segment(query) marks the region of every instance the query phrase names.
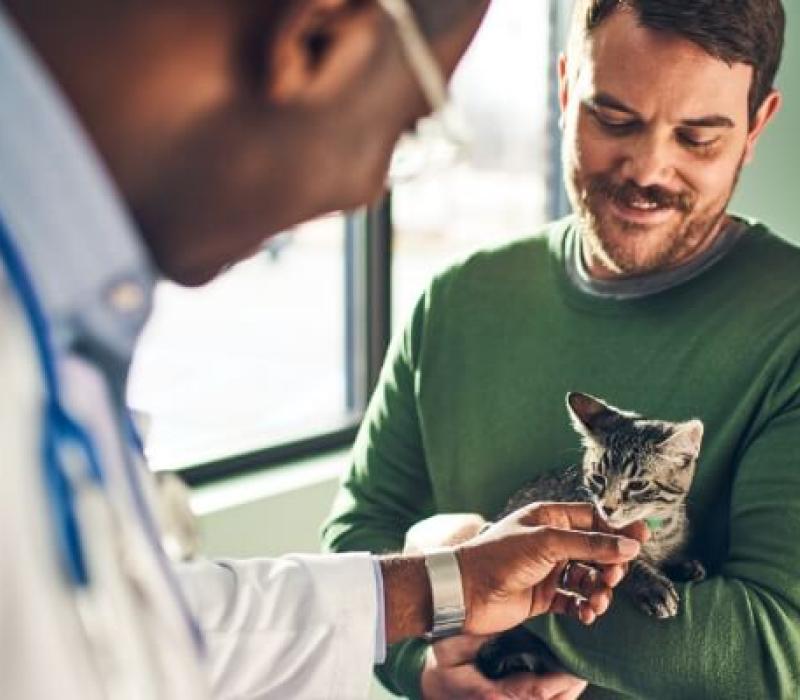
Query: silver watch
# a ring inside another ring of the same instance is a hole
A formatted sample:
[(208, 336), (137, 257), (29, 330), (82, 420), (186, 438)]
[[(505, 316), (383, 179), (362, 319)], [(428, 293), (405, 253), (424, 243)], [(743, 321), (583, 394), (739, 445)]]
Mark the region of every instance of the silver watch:
[(455, 552), (451, 549), (443, 549), (425, 553), (425, 564), (429, 578), (432, 596), (433, 622), (431, 631), (425, 635), (426, 639), (432, 640), (452, 636), (462, 632), (466, 616), (461, 573)]

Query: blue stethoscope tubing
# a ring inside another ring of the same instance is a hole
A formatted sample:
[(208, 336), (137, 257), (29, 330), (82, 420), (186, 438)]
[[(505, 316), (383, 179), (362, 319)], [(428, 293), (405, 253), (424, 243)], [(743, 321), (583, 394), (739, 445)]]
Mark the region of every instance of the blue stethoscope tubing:
[[(106, 481), (97, 451), (89, 434), (66, 410), (62, 401), (56, 361), (56, 353), (52, 343), (47, 320), (22, 257), (17, 250), (2, 216), (0, 216), (0, 254), (10, 281), (17, 294), (31, 328), (45, 387), (43, 458), (44, 480), (50, 506), (57, 547), (62, 566), (71, 584), (80, 588), (88, 588), (91, 583), (81, 540), (73, 487), (63, 462), (68, 450), (79, 450), (86, 466), (85, 475), (94, 485), (105, 490)], [(199, 654), (204, 654), (204, 644), (201, 631), (189, 609), (161, 546), (157, 529), (129, 460), (125, 460), (127, 480), (132, 491), (139, 516), (170, 587), (188, 625)], [(130, 423), (127, 427), (132, 441), (140, 447), (135, 429)]]

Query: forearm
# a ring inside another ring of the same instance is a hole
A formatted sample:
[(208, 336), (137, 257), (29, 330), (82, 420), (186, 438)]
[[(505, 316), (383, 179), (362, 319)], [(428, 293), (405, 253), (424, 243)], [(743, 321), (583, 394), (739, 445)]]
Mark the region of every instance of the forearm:
[(769, 592), (735, 579), (714, 578), (705, 583), (681, 587), (682, 602), (680, 615), (674, 620), (660, 621), (647, 617), (622, 596), (618, 597), (609, 613), (588, 630), (563, 618), (547, 617), (529, 622), (530, 628), (546, 641), (567, 668), (596, 686), (634, 697), (653, 698), (681, 697), (686, 699), (718, 697), (743, 698), (795, 698), (800, 692), (800, 622), (797, 611)]

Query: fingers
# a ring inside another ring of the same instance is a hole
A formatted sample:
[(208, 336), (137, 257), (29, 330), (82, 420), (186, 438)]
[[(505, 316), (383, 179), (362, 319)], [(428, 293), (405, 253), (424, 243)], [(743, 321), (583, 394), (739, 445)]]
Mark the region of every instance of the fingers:
[(612, 564), (598, 567), (598, 570), (603, 581), (608, 587), (613, 588), (619, 584), (627, 573), (627, 569), (626, 565), (618, 564)]
[(448, 513), (433, 516), (418, 522), (407, 531), (404, 546), (404, 553), (415, 553), (427, 551), (442, 546), (452, 546), (465, 541), (476, 535), (486, 522), (480, 515), (473, 513)]
[(592, 567), (574, 561), (566, 568), (561, 584), (562, 592), (567, 592), (578, 596), (583, 601), (587, 603), (589, 608), (597, 615), (605, 614), (610, 604), (612, 594), (610, 588), (604, 581), (601, 573)]
[(554, 598), (549, 612), (572, 618), (587, 626), (592, 625), (609, 607), (612, 596), (599, 594), (590, 600), (583, 600), (572, 594), (558, 592)]
[(619, 535), (634, 539), (642, 543), (648, 541), (651, 536), (650, 530), (643, 521), (637, 521), (623, 528), (616, 530), (610, 526), (594, 504), (588, 503), (558, 503), (542, 502), (531, 504), (521, 509), (515, 514), (520, 524), (532, 526), (548, 526), (564, 529), (570, 529), (600, 532)]
[(484, 700), (509, 700), (507, 696), (497, 682), (485, 678), (473, 665), (469, 664), (451, 667), (426, 667), (423, 671), (420, 681), (423, 698), (431, 700), (449, 700), (453, 698), (468, 699), (474, 698)]
[(605, 583), (602, 572), (584, 564), (576, 562), (571, 562), (565, 567), (558, 567), (559, 573), (557, 587), (552, 594), (548, 611), (572, 617), (587, 625), (593, 624), (597, 617), (607, 612), (613, 597), (611, 588)]
[(581, 696), (588, 686), (588, 682), (576, 677), (574, 685), (556, 696), (551, 700), (577, 700)]
[[(515, 514), (521, 524), (532, 526), (550, 526), (564, 529), (595, 530), (601, 529), (596, 508), (590, 503), (533, 503), (521, 509)], [(601, 528), (607, 530), (606, 526)]]
[(565, 693), (571, 693), (570, 697), (578, 697), (587, 686), (587, 682), (566, 672), (555, 672), (539, 675), (535, 675), (526, 673), (513, 675), (499, 682), (501, 686), (508, 696), (515, 698), (531, 697), (542, 698), (553, 700)]
[(628, 561), (633, 558), (639, 553), (640, 545), (638, 541), (616, 535), (581, 532), (549, 527), (536, 532), (541, 542), (543, 555), (553, 563), (572, 559), (577, 560), (583, 560), (605, 564), (620, 564)]
[(452, 637), (439, 640), (433, 643), (432, 648), (438, 664), (445, 666), (455, 666), (470, 663), (474, 660), (480, 648), (487, 642), (492, 639), (492, 635), (458, 635)]
[(641, 521), (637, 521), (615, 532), (616, 533), (636, 540), (642, 543), (646, 542), (651, 538), (651, 533), (645, 522)]

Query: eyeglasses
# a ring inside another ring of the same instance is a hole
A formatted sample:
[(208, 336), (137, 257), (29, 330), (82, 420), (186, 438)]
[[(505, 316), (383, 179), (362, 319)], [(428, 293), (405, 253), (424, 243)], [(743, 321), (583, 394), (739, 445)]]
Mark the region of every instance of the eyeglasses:
[(432, 111), (431, 116), (421, 119), (417, 124), (415, 133), (403, 134), (396, 145), (389, 168), (388, 181), (390, 185), (405, 182), (431, 172), (443, 170), (468, 159), (472, 140), (469, 129), (461, 114), (450, 99), (445, 76), (419, 26), (407, 0), (376, 0), (392, 20), (408, 64)]

